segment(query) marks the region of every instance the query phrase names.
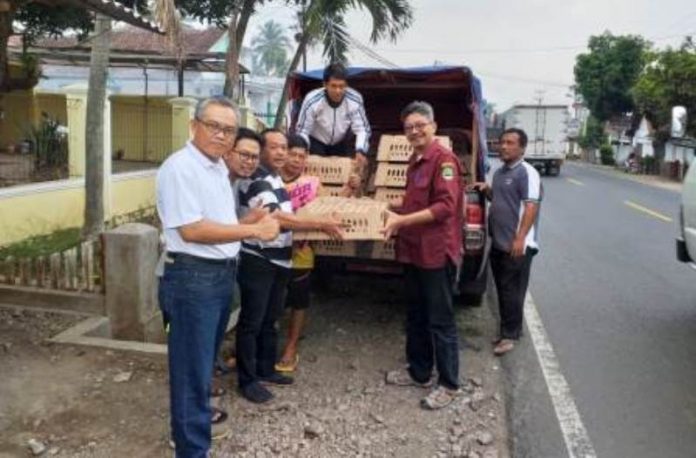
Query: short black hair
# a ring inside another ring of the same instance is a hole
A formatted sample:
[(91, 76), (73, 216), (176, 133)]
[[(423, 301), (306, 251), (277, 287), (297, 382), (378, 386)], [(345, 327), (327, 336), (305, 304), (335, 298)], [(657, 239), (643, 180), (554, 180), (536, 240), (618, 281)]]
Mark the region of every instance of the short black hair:
[(519, 142), (520, 147), (526, 148), (528, 143), (528, 137), (525, 131), (519, 128), (508, 128), (503, 131), (499, 138), (499, 141), (502, 140), (503, 136), (507, 134), (517, 134)]
[(261, 145), (262, 149), (265, 148), (266, 142), (266, 138), (267, 134), (273, 133), (277, 133), (281, 134), (285, 136), (287, 134), (281, 130), (280, 129), (271, 127), (272, 128), (267, 128), (261, 131), (260, 135), (261, 141)]
[(308, 150), (309, 147), (307, 141), (301, 136), (297, 134), (288, 135), (288, 149), (293, 148), (302, 148)]
[(340, 63), (333, 63), (325, 67), (323, 75), (323, 81), (328, 82), (331, 78), (346, 81), (347, 79), (347, 71), (344, 65)]
[(234, 145), (235, 147), (239, 141), (245, 139), (252, 140), (256, 142), (261, 146), (262, 142), (261, 136), (256, 132), (251, 129), (244, 127), (239, 127), (235, 140)]

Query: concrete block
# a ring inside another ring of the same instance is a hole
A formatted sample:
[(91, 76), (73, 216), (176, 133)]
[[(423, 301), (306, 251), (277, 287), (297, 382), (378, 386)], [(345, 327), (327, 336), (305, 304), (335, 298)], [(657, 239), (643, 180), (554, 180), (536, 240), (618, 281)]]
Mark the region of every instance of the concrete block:
[(147, 330), (149, 325), (159, 313), (157, 298), (157, 279), (155, 275), (155, 269), (158, 257), (159, 234), (157, 229), (149, 225), (137, 223), (130, 223), (118, 227), (104, 234), (104, 243), (105, 299), (106, 311), (111, 323), (112, 337), (119, 340), (148, 341), (152, 336), (152, 332)]

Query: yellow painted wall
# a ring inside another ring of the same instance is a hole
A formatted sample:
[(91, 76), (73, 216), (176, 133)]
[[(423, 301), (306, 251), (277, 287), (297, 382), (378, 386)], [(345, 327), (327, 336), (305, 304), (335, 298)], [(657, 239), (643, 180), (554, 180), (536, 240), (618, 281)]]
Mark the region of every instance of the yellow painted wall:
[(138, 178), (130, 178), (126, 180), (116, 180), (112, 181), (111, 195), (112, 205), (112, 215), (119, 215), (126, 214), (141, 209), (156, 206), (155, 191), (155, 178), (152, 174), (151, 176)]
[(0, 246), (21, 240), (34, 235), (47, 234), (59, 229), (80, 226), (83, 220), (84, 202), (84, 190), (82, 185), (68, 189), (37, 191), (30, 194), (23, 193), (9, 197), (0, 197)]
[[(47, 234), (58, 229), (77, 227), (83, 225), (84, 199), (84, 180), (77, 179), (23, 186), (0, 190), (0, 247), (32, 236)], [(155, 176), (153, 172), (117, 176), (111, 183), (111, 214), (106, 218), (131, 213), (155, 205)]]
[(14, 91), (9, 93), (0, 94), (0, 109), (5, 114), (0, 121), (0, 150), (11, 144), (16, 144), (26, 138), (31, 125), (37, 125), (40, 120), (40, 113), (47, 112), (51, 118), (57, 120), (63, 125), (67, 125), (66, 95), (58, 94), (35, 94), (30, 91)]
[(116, 157), (117, 152), (121, 151), (123, 160), (162, 162), (172, 151), (172, 108), (168, 101), (170, 97), (149, 97), (146, 104), (143, 96), (111, 96), (112, 114), (112, 143), (113, 157)]

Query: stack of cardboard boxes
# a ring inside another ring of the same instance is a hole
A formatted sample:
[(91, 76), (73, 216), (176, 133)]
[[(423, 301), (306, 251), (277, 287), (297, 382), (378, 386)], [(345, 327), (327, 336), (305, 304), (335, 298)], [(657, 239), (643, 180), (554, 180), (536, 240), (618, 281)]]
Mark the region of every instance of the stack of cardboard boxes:
[[(326, 215), (337, 213), (349, 225), (344, 231), (344, 241), (329, 240), (324, 233), (296, 233), (295, 238), (299, 240), (311, 240), (316, 254), (323, 256), (334, 256), (389, 260), (395, 260), (395, 239), (383, 241), (379, 232), (386, 216), (386, 211), (389, 207), (400, 208), (405, 191), (408, 163), (413, 151), (405, 135), (381, 135), (377, 155), (378, 163), (374, 178), (374, 194), (373, 199), (364, 198), (360, 199), (340, 198), (336, 197), (354, 170), (354, 162), (350, 159), (338, 157), (329, 157), (309, 156), (306, 173), (319, 177), (324, 190), (319, 198), (300, 211), (307, 214)], [(446, 147), (451, 148), (450, 138), (441, 136), (436, 139)]]

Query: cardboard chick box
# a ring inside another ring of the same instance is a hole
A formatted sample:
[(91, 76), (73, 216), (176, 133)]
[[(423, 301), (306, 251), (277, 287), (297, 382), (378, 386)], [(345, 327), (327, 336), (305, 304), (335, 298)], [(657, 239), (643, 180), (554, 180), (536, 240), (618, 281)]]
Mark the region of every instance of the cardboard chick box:
[[(377, 160), (381, 162), (408, 162), (413, 150), (411, 145), (405, 135), (381, 135), (378, 149)], [(452, 143), (449, 137), (445, 136), (437, 136), (436, 138), (439, 143), (449, 149), (452, 149)]]
[(318, 177), (322, 184), (341, 185), (347, 183), (354, 170), (355, 165), (353, 160), (349, 158), (334, 156), (330, 156), (324, 157), (311, 154), (308, 157), (305, 170), (305, 174)]
[[(298, 216), (305, 216), (322, 219), (329, 219), (334, 215), (341, 220), (344, 226), (342, 230), (344, 240), (380, 240), (384, 238), (380, 231), (384, 226), (388, 203), (366, 198), (362, 199), (327, 196), (329, 197), (319, 197), (296, 212)], [(327, 240), (331, 238), (323, 231), (295, 231), (292, 236), (297, 240)]]

